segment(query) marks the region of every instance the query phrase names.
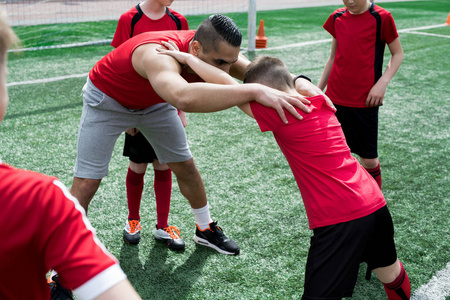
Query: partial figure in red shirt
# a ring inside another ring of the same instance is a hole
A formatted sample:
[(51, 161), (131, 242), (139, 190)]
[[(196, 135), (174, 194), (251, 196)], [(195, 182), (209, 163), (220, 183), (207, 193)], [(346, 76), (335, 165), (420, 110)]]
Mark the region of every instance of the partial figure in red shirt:
[[(17, 169), (0, 161), (0, 241), (0, 299), (50, 299), (50, 291), (45, 278), (47, 272), (51, 269), (58, 271), (59, 280), (65, 286), (73, 290), (79, 300), (88, 299), (140, 299), (116, 260), (99, 241), (94, 230), (86, 217), (84, 210), (63, 184), (55, 178), (43, 175), (35, 172)], [(3, 119), (9, 101), (6, 86), (6, 66), (7, 50), (17, 39), (10, 27), (5, 22), (2, 11), (0, 11), (0, 123)]]
[[(181, 239), (179, 229), (175, 226), (168, 226), (168, 219), (170, 208), (172, 184), (172, 173), (167, 163), (160, 163), (152, 146), (138, 129), (133, 128), (126, 130), (123, 155), (129, 157), (130, 162), (126, 179), (127, 200), (129, 213), (123, 233), (123, 240), (131, 245), (140, 243), (141, 218), (139, 213), (144, 185), (144, 177), (149, 163), (153, 163), (154, 175), (154, 190), (156, 203), (157, 221), (154, 233), (155, 238), (165, 242), (171, 250), (185, 250), (185, 242)], [(122, 14), (118, 22), (117, 28), (111, 45), (116, 48), (130, 38), (145, 32), (171, 30), (189, 30), (186, 18), (182, 15), (168, 7), (172, 4), (174, 0), (146, 0)], [(184, 127), (187, 127), (186, 113), (179, 110), (178, 115)]]
[[(239, 106), (245, 113), (257, 121), (261, 131), (271, 131), (288, 162), (298, 185), (305, 207), (310, 227), (313, 231), (306, 269), (303, 299), (339, 299), (352, 296), (361, 262), (367, 262), (369, 270), (374, 270), (379, 280), (383, 283), (389, 300), (404, 300), (410, 298), (410, 282), (401, 262), (398, 260), (394, 240), (394, 231), (392, 219), (380, 188), (370, 175), (351, 154), (340, 125), (335, 115), (335, 110), (326, 105), (327, 98), (319, 93), (316, 97), (308, 97), (310, 113), (298, 110), (304, 119), (299, 120), (289, 115), (287, 124), (280, 121), (276, 111), (253, 101)], [(292, 76), (283, 62), (277, 58), (266, 56), (258, 57), (249, 65), (243, 81), (247, 84), (259, 83), (293, 95), (298, 94)], [(177, 51), (159, 50), (163, 54), (171, 55), (183, 64), (187, 64), (206, 81), (219, 84), (239, 85), (234, 79), (204, 63), (191, 55)]]
[[(331, 14), (323, 26), (332, 36), (331, 54), (325, 66), (322, 77), (318, 86), (322, 90), (326, 88), (326, 94), (333, 102), (337, 109), (336, 116), (341, 124), (351, 151), (359, 156), (361, 163), (381, 187), (382, 183), (381, 170), (378, 154), (378, 120), (379, 108), (383, 103), (387, 86), (401, 65), (404, 56), (394, 21), (390, 13), (384, 9), (366, 0), (343, 0), (346, 7), (337, 10)], [(382, 72), (384, 52), (387, 43), (391, 54), (391, 58), (384, 72)]]

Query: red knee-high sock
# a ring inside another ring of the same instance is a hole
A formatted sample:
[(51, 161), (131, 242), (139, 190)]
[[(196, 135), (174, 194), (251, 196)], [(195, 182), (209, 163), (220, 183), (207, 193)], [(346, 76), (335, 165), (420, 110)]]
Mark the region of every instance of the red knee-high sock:
[(168, 218), (170, 207), (171, 196), (172, 184), (172, 173), (170, 169), (162, 171), (158, 170), (154, 170), (155, 177), (154, 180), (154, 188), (156, 201), (157, 221), (157, 228), (164, 228), (168, 226)]
[(411, 288), (409, 279), (407, 274), (401, 262), (400, 261), (401, 271), (398, 277), (392, 282), (384, 285), (385, 290), (388, 297), (388, 300), (406, 300), (410, 299)]
[(381, 190), (382, 183), (381, 170), (380, 163), (378, 163), (377, 167), (369, 169), (367, 167), (366, 169), (371, 176), (375, 179)]
[(140, 174), (134, 172), (129, 167), (126, 179), (127, 198), (129, 214), (128, 215), (128, 219), (140, 219), (140, 215), (139, 212), (141, 201), (144, 183), (144, 177), (145, 173)]

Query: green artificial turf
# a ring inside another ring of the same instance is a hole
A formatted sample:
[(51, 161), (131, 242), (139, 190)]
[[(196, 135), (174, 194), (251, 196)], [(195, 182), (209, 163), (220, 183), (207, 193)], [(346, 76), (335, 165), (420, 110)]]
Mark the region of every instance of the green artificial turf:
[[(89, 217), (100, 239), (119, 260), (130, 281), (144, 299), (301, 299), (304, 271), (310, 234), (301, 197), (288, 165), (270, 133), (260, 133), (256, 122), (235, 108), (209, 114), (188, 114), (187, 136), (195, 161), (204, 181), (213, 217), (230, 237), (240, 245), (241, 254), (235, 257), (221, 255), (210, 249), (196, 245), (192, 240), (195, 230), (195, 220), (187, 201), (181, 196), (174, 177), (169, 224), (178, 226), (186, 243), (186, 251), (181, 253), (171, 251), (163, 244), (153, 239), (156, 218), (152, 169), (148, 170), (141, 209), (143, 227), (141, 243), (137, 246), (123, 244), (122, 231), (127, 216), (125, 182), (128, 160), (122, 156), (123, 137), (118, 139), (111, 162), (109, 176), (105, 178), (89, 209)], [(413, 291), (430, 280), (435, 273), (446, 267), (450, 257), (450, 196), (449, 163), (450, 147), (450, 94), (449, 75), (450, 39), (400, 32), (400, 39), (405, 55), (402, 66), (388, 86), (384, 104), (380, 110), (379, 151), (383, 175), (383, 190), (394, 221), (398, 254), (409, 274)], [(67, 186), (71, 185), (76, 154), (76, 138), (82, 105), (81, 90), (86, 77), (80, 77), (52, 82), (9, 86), (10, 105), (0, 129), (0, 154), (3, 161), (21, 168), (30, 169), (59, 177)], [(269, 50), (273, 47), (331, 38), (321, 26), (337, 6), (259, 12), (257, 17), (264, 20), (269, 49), (255, 53), (274, 55), (284, 60), (292, 72), (309, 75), (317, 85), (329, 55), (331, 42), (324, 42), (307, 46)], [(9, 54), (9, 83), (88, 73), (92, 66), (113, 48), (107, 45)], [(391, 11), (399, 30), (444, 23), (449, 13), (448, 1), (414, 1), (380, 4)], [(365, 268), (362, 264), (353, 299), (386, 299), (383, 288), (374, 275), (371, 281), (364, 280)], [(450, 37), (450, 26), (420, 31)], [(390, 57), (386, 49), (385, 66)]]

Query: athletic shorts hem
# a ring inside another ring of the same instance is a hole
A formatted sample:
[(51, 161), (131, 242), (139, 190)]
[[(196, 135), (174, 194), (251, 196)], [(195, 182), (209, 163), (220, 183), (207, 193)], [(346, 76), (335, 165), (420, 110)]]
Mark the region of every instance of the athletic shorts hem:
[(96, 174), (78, 173), (74, 173), (74, 177), (84, 179), (102, 179), (108, 175), (109, 174)]

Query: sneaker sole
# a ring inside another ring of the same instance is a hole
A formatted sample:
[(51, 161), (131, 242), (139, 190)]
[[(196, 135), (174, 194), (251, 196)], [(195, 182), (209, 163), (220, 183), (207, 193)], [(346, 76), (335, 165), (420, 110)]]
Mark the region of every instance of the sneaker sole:
[(193, 239), (197, 244), (212, 248), (213, 249), (222, 254), (229, 255), (237, 255), (240, 253), (240, 249), (236, 249), (238, 250), (235, 252), (230, 252), (222, 249), (213, 244), (206, 240), (195, 235), (194, 235)]
[(127, 240), (127, 239), (123, 233), (123, 238), (124, 242), (131, 245), (135, 245), (139, 244), (140, 241), (140, 237), (134, 241), (131, 241)]
[(131, 242), (127, 240), (124, 239), (124, 242), (130, 245), (138, 245), (140, 241), (141, 240), (139, 240), (135, 242)]

